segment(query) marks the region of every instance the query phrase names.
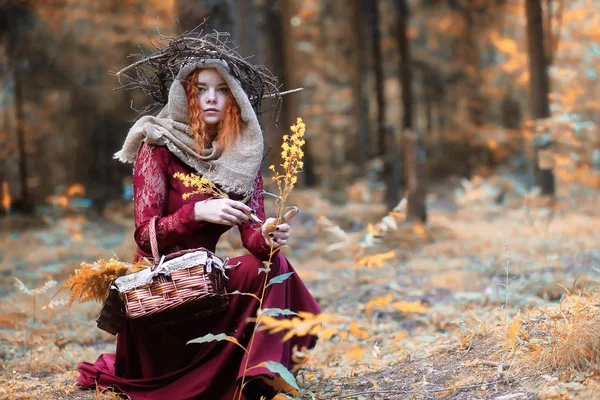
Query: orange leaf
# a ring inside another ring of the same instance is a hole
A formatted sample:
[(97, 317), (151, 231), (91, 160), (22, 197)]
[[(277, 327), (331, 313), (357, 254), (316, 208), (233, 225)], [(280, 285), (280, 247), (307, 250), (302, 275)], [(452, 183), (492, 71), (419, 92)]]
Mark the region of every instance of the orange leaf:
[(373, 308), (383, 308), (387, 306), (392, 300), (392, 293), (388, 294), (388, 295), (371, 300), (368, 302), (365, 308), (365, 311), (368, 317), (370, 317)]
[(365, 357), (366, 353), (363, 349), (361, 349), (356, 343), (352, 348), (345, 352), (345, 353), (343, 357), (346, 359), (351, 360), (349, 359), (361, 360)]
[(398, 310), (404, 313), (427, 313), (428, 311), (421, 303), (417, 302), (411, 302), (401, 301), (393, 304), (392, 303), (392, 308), (396, 310)]
[(359, 339), (366, 339), (370, 336), (368, 332), (363, 329), (360, 328), (357, 322), (353, 321), (350, 325), (350, 333), (355, 337)]

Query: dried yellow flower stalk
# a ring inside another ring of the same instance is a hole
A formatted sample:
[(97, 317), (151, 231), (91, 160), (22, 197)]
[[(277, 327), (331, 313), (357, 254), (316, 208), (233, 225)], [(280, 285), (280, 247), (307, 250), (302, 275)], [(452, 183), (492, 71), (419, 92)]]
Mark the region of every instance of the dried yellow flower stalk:
[(305, 143), (304, 137), (305, 131), (305, 125), (302, 118), (297, 118), (296, 124), (290, 127), (292, 134), (283, 136), (282, 150), (281, 154), (283, 162), (280, 166), (283, 168), (283, 172), (278, 172), (273, 164), (269, 168), (274, 174), (272, 180), (277, 183), (279, 194), (281, 198), (280, 202), (285, 203), (288, 196), (297, 182), (297, 175), (304, 168), (304, 164), (302, 160), (304, 153), (301, 148)]
[(203, 176), (201, 177), (197, 175), (193, 174), (186, 174), (178, 172), (173, 175), (174, 178), (180, 179), (183, 183), (185, 187), (192, 187), (196, 189), (192, 192), (183, 194), (183, 199), (186, 200), (193, 195), (198, 194), (208, 194), (216, 198), (229, 198), (229, 196), (215, 185), (214, 183), (207, 178)]

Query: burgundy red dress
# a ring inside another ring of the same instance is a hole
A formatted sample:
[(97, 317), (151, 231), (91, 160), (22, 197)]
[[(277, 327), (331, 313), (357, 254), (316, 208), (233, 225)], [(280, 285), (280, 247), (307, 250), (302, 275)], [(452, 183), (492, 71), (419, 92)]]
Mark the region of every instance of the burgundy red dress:
[[(186, 345), (187, 341), (211, 333), (215, 334), (224, 333), (235, 337), (244, 345), (248, 344), (253, 328), (246, 323), (246, 318), (257, 315), (258, 302), (250, 296), (232, 295), (228, 312), (171, 327), (156, 332), (147, 330), (136, 321), (128, 321), (117, 335), (116, 354), (102, 354), (94, 364), (85, 362), (80, 364), (78, 382), (83, 388), (113, 387), (135, 399), (160, 399), (179, 400), (187, 399), (232, 400), (247, 360), (243, 349), (226, 341)], [(205, 198), (207, 195), (195, 195), (183, 201), (182, 194), (191, 191), (172, 175), (176, 172), (190, 173), (194, 171), (178, 159), (166, 147), (148, 145), (144, 143), (139, 152), (134, 171), (135, 239), (138, 245), (137, 258), (151, 255), (148, 224), (153, 216), (158, 215), (157, 236), (161, 255), (184, 249), (203, 247), (214, 251), (220, 236), (228, 230), (228, 226), (196, 221), (194, 217), (194, 203)], [(232, 259), (229, 264), (242, 263), (239, 267), (228, 270), (227, 290), (254, 293), (260, 296), (264, 275), (257, 272), (263, 261), (268, 258), (269, 248), (265, 243), (258, 223), (246, 223), (239, 226), (243, 244), (250, 254)], [(266, 361), (277, 361), (290, 368), (294, 365), (291, 358), (293, 346), (312, 348), (317, 340), (314, 336), (298, 337), (282, 344), (281, 339), (284, 333), (272, 334), (257, 331), (249, 361), (248, 368)], [(269, 286), (266, 291), (263, 307), (320, 313), (319, 305), (296, 273), (289, 278), (282, 283)], [(264, 206), (261, 194), (263, 183), (259, 172), (254, 185), (254, 193), (248, 205), (254, 209), (259, 218), (265, 219)], [(274, 258), (269, 277), (294, 271), (287, 259), (279, 253)], [(250, 370), (248, 376), (261, 374), (274, 375), (262, 367)]]

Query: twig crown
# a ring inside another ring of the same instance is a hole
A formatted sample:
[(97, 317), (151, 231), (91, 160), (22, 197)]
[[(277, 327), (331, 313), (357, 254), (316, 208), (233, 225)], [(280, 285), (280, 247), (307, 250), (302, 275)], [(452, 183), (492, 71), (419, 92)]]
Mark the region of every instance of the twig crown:
[(201, 25), (176, 37), (170, 37), (158, 32), (159, 39), (151, 44), (157, 50), (153, 53), (147, 53), (143, 48), (139, 47), (140, 52), (129, 57), (139, 57), (139, 60), (120, 70), (112, 73), (119, 78), (121, 86), (116, 89), (139, 89), (145, 94), (151, 97), (154, 101), (136, 112), (143, 114), (147, 114), (167, 104), (170, 85), (181, 68), (188, 63), (200, 59), (221, 59), (229, 65), (232, 75), (239, 80), (255, 111), (259, 114), (262, 98), (276, 98), (276, 112), (278, 116), (282, 94), (279, 89), (281, 85), (276, 77), (265, 67), (261, 65), (254, 65), (240, 55), (229, 39), (228, 33), (214, 31), (209, 33), (203, 33)]

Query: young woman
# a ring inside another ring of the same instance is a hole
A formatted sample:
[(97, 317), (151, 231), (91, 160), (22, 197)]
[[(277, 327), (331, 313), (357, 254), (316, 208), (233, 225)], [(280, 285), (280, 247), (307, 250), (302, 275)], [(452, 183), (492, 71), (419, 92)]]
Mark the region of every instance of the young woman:
[[(135, 237), (138, 247), (136, 258), (151, 257), (149, 222), (157, 215), (156, 232), (161, 255), (181, 250), (202, 247), (214, 251), (220, 236), (234, 226), (239, 228), (244, 246), (251, 253), (230, 260), (230, 264), (241, 263), (238, 267), (228, 270), (227, 290), (261, 294), (264, 275), (257, 272), (269, 254), (271, 242), (276, 247), (286, 244), (290, 236), (290, 226), (284, 222), (268, 234), (266, 227), (276, 220), (265, 216), (262, 193), (263, 181), (259, 170), (263, 154), (263, 137), (257, 118), (242, 87), (223, 60), (206, 60), (184, 66), (170, 87), (168, 103), (158, 115), (142, 117), (133, 125), (117, 158), (125, 162), (135, 162), (134, 177)], [(140, 322), (128, 321), (118, 334), (116, 354), (102, 354), (95, 363), (80, 363), (78, 383), (84, 388), (111, 387), (136, 399), (184, 399), (231, 400), (238, 387), (246, 364), (246, 354), (237, 346), (227, 341), (185, 345), (189, 340), (211, 333), (235, 336), (244, 346), (250, 342), (253, 328), (245, 321), (256, 314), (258, 303), (253, 297), (232, 295), (227, 312), (155, 331), (148, 331)], [(317, 340), (312, 336), (301, 337), (282, 343), (282, 335), (257, 332), (248, 361), (249, 368), (266, 361), (277, 361), (291, 369), (293, 346), (312, 348)], [(268, 286), (262, 307), (319, 313), (319, 306), (296, 273), (282, 283)], [(184, 201), (182, 195), (189, 191), (180, 180), (172, 177), (177, 172), (204, 175), (229, 194), (230, 199), (211, 199), (206, 195), (195, 195)], [(258, 366), (247, 373), (248, 384), (243, 392), (247, 400), (271, 398), (275, 393), (266, 382), (275, 377), (269, 370)], [(269, 277), (295, 271), (285, 257), (279, 254), (274, 257)], [(246, 216), (253, 211), (265, 224), (259, 224)], [(247, 204), (239, 201), (249, 197)]]

